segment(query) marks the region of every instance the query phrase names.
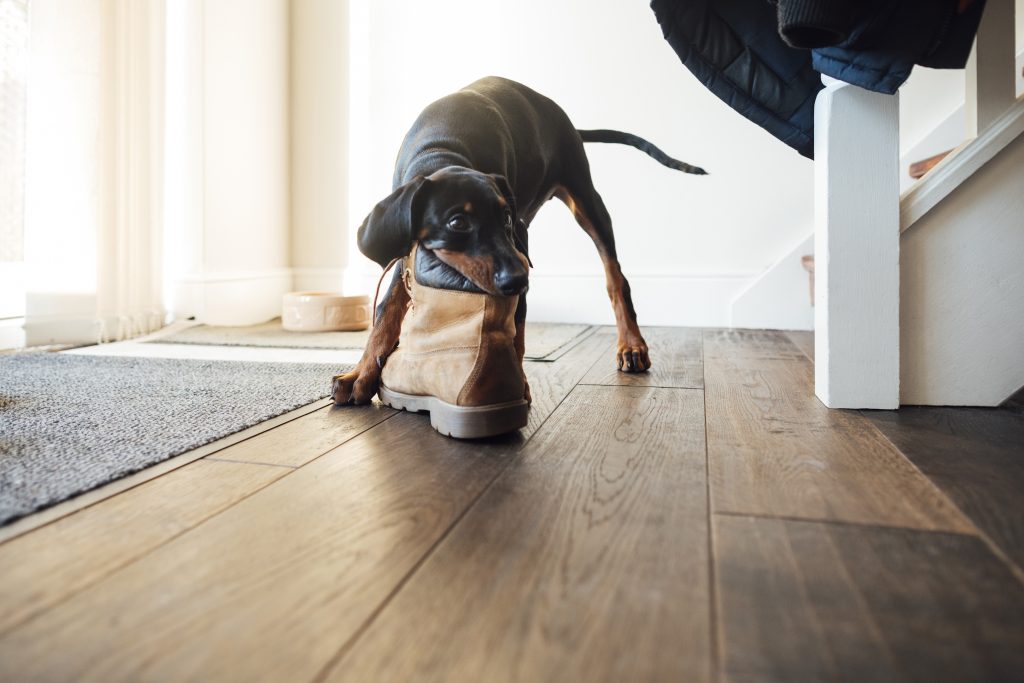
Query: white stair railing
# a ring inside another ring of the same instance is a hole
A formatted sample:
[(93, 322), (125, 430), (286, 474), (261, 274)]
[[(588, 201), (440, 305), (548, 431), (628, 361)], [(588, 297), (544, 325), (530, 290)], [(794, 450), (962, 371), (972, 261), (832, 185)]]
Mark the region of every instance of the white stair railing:
[[(830, 408), (894, 409), (899, 406), (900, 350), (900, 271), (899, 118), (898, 95), (881, 95), (824, 76), (825, 89), (819, 93), (815, 107), (815, 391), (819, 399)], [(969, 139), (1001, 126), (1003, 136), (1014, 133), (1004, 124), (1004, 115), (1016, 102), (1015, 71), (1014, 0), (988, 0), (967, 69), (965, 103)], [(927, 204), (913, 190), (907, 193), (918, 218), (952, 189), (948, 187), (932, 188), (935, 199)], [(956, 162), (953, 154), (934, 169), (962, 182), (969, 174), (949, 174), (948, 164)], [(904, 210), (904, 230), (911, 212)]]

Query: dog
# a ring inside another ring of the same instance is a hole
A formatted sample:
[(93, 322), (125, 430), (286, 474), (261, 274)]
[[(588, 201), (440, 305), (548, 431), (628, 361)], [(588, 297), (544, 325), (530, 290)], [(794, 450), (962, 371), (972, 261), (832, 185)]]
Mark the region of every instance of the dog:
[[(420, 243), (415, 266), (417, 280), (423, 285), (518, 297), (515, 344), (521, 365), (525, 350), (524, 329), (529, 266), (527, 229), (538, 211), (553, 196), (565, 203), (600, 253), (617, 328), (616, 364), (619, 370), (631, 373), (647, 371), (651, 366), (649, 350), (637, 323), (629, 286), (617, 258), (611, 219), (592, 181), (584, 142), (609, 142), (634, 146), (669, 168), (704, 176), (705, 170), (671, 158), (648, 141), (628, 133), (609, 130), (577, 130), (557, 103), (521, 84), (499, 77), (486, 77), (429, 105), (418, 117), (402, 143), (393, 178), (393, 193), (378, 203), (358, 229), (358, 247), (369, 258), (386, 268), (392, 261), (408, 254), (414, 242)], [(335, 404), (367, 404), (378, 390), (382, 366), (396, 346), (409, 299), (400, 265), (375, 313), (374, 324), (364, 354), (353, 371), (334, 377), (333, 396)]]

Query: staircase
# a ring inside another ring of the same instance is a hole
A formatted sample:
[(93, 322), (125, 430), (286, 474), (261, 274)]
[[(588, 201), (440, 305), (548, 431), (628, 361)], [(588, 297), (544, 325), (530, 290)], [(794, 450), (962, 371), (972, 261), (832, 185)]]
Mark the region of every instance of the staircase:
[(829, 408), (894, 408), (901, 404), (996, 406), (1024, 385), (1024, 101), (1017, 99), (1013, 0), (988, 0), (968, 70), (965, 103), (969, 140), (936, 163), (901, 198), (898, 188), (898, 97), (873, 93), (829, 79), (816, 104), (816, 195), (815, 266), (816, 394)]
[(1024, 102), (1016, 102), (999, 120), (928, 174), (901, 198), (901, 228), (900, 397), (903, 404), (997, 406), (1024, 385), (1024, 136)]

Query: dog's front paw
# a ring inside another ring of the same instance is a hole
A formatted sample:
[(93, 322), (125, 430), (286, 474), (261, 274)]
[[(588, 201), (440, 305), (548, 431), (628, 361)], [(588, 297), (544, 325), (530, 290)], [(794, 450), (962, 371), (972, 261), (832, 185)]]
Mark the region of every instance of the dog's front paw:
[(620, 341), (617, 346), (616, 357), (617, 366), (620, 371), (632, 373), (645, 372), (651, 368), (651, 363), (646, 343), (641, 338), (639, 341), (629, 342)]
[(332, 394), (335, 405), (343, 405), (354, 404), (359, 405), (368, 404), (376, 393), (379, 385), (379, 372), (361, 370), (358, 366), (353, 371), (333, 377)]

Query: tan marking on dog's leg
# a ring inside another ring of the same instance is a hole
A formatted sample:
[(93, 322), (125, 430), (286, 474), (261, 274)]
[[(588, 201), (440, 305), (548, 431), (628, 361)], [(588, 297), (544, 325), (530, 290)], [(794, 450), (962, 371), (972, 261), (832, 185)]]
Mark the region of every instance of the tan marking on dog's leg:
[(332, 397), (336, 405), (369, 403), (379, 387), (380, 375), (384, 362), (394, 349), (398, 341), (401, 329), (401, 325), (409, 303), (409, 294), (400, 281), (394, 281), (385, 304), (376, 320), (360, 361), (352, 371), (333, 377)]
[(607, 292), (615, 315), (618, 338), (616, 353), (616, 361), (618, 369), (628, 372), (644, 372), (651, 367), (648, 347), (642, 335), (627, 297), (628, 283), (623, 274), (618, 260), (609, 253), (592, 222), (566, 188), (558, 187), (554, 193), (572, 212), (577, 222), (591, 238), (597, 248), (605, 270)]

